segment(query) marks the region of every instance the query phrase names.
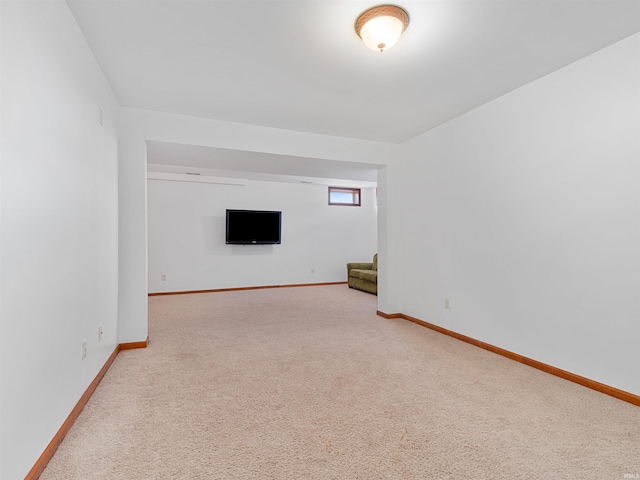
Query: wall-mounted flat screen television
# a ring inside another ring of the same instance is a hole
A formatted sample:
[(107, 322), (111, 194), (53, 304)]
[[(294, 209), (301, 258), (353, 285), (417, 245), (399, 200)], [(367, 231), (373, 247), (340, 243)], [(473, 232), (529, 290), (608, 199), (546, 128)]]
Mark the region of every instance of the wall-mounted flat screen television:
[(280, 211), (237, 210), (232, 210), (226, 209), (226, 244), (239, 244), (243, 245), (260, 244), (281, 244), (281, 219), (282, 215)]

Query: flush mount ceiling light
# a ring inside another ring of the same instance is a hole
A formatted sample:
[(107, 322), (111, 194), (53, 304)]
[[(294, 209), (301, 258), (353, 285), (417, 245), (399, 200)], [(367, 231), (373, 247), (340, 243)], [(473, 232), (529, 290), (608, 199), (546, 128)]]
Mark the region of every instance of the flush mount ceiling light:
[(383, 51), (394, 45), (407, 27), (409, 22), (409, 16), (407, 12), (400, 7), (392, 5), (380, 5), (371, 8), (363, 12), (357, 19), (355, 23), (355, 30), (366, 46), (372, 50)]

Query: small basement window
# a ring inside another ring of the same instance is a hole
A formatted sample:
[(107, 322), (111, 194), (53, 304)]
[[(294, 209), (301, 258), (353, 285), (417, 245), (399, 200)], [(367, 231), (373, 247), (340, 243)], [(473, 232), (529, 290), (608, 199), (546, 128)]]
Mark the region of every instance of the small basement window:
[(361, 190), (358, 188), (334, 187), (328, 187), (329, 205), (361, 206)]

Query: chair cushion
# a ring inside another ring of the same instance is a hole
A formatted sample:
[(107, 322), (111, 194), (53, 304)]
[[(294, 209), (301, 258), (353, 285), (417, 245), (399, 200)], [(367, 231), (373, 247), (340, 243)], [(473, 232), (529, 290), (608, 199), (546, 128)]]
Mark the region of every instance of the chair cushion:
[(377, 271), (371, 270), (353, 269), (349, 272), (349, 276), (355, 278), (367, 281), (374, 283), (377, 283)]
[(362, 272), (362, 279), (373, 283), (377, 283), (377, 271), (371, 270), (367, 270)]

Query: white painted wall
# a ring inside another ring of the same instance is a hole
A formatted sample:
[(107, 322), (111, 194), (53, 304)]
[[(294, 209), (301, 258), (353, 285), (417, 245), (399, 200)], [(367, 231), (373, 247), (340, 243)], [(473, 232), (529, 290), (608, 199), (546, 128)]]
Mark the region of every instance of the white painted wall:
[[(1, 2), (1, 98), (2, 140), (1, 241), (0, 380), (0, 479), (24, 478), (117, 345), (117, 131), (116, 127), (117, 103), (64, 0), (42, 2)], [(87, 339), (88, 353), (86, 360), (81, 360), (81, 341)], [(98, 343), (98, 325), (104, 325), (104, 338)], [(104, 126), (99, 125), (99, 109), (104, 110)]]
[(378, 310), (385, 313), (402, 313), (402, 292), (403, 282), (402, 271), (403, 265), (402, 258), (404, 254), (402, 244), (405, 237), (401, 234), (404, 230), (403, 217), (399, 212), (403, 212), (403, 184), (399, 180), (399, 165), (388, 165), (378, 170), (378, 290)]
[[(403, 187), (402, 208), (391, 207), (390, 215), (403, 217), (403, 231), (392, 231), (394, 255), (403, 250), (402, 312), (634, 394), (640, 394), (640, 294), (640, 35), (634, 35), (424, 134), (402, 146), (401, 176), (390, 181)], [(444, 298), (451, 298), (451, 310), (444, 309)]]
[[(362, 207), (328, 206), (327, 186), (272, 182), (247, 181), (246, 186), (235, 186), (148, 179), (149, 292), (183, 291), (256, 286), (346, 281), (346, 263), (350, 261), (370, 261), (376, 251), (376, 219), (375, 188), (362, 189)], [(225, 245), (225, 215), (226, 209), (269, 210), (282, 211), (282, 243), (278, 245)], [(160, 279), (164, 273), (166, 281)]]
[(146, 169), (146, 144), (135, 123), (128, 121), (126, 114), (120, 109), (119, 128), (118, 176), (119, 241), (118, 318), (118, 343), (140, 342), (146, 340), (148, 336), (147, 240)]

